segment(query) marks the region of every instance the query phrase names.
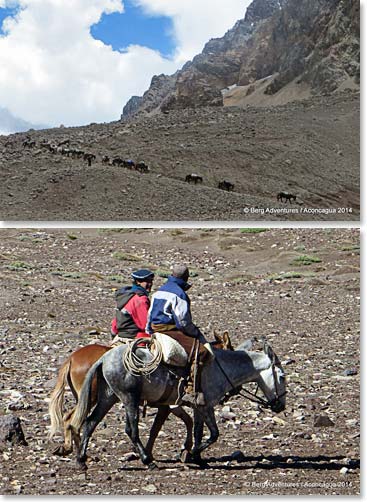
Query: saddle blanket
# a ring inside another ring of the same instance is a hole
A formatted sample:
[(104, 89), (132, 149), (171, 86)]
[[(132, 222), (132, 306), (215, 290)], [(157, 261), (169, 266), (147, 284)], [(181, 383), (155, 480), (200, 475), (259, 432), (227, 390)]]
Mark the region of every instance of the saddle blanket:
[[(165, 334), (156, 332), (152, 335), (152, 339), (155, 343), (159, 343), (161, 347), (162, 353), (162, 358), (165, 363), (176, 366), (185, 367), (188, 361), (188, 357), (186, 352), (182, 346), (175, 340), (169, 336)], [(151, 349), (154, 354), (155, 351), (154, 346)]]

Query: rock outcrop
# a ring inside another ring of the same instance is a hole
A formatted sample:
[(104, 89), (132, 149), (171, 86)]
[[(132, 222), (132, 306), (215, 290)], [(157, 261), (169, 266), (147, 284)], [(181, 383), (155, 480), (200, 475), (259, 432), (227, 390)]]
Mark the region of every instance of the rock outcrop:
[(358, 0), (254, 0), (248, 8), (244, 19), (238, 21), (222, 38), (212, 39), (205, 46), (202, 52), (172, 76), (161, 75), (153, 77), (150, 88), (142, 98), (133, 97), (124, 108), (123, 117), (160, 110), (164, 111), (172, 109), (193, 108), (204, 106), (223, 106), (223, 90), (231, 86), (248, 86), (273, 74), (273, 77), (262, 91), (266, 95), (273, 95), (292, 81), (308, 85), (312, 94), (326, 94), (342, 88), (344, 83), (359, 84), (359, 64), (360, 53), (359, 14), (360, 8)]

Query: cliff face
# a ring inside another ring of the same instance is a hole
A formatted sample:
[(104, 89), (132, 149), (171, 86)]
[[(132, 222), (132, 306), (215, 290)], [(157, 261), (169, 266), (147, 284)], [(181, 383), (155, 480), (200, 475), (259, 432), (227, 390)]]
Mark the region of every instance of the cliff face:
[(125, 117), (134, 115), (138, 112), (149, 113), (160, 107), (160, 106), (166, 97), (175, 92), (175, 87), (177, 76), (177, 72), (176, 74), (169, 76), (163, 74), (153, 77), (149, 88), (142, 97), (134, 96), (128, 101), (124, 107), (122, 116)]
[(205, 106), (223, 106), (222, 90), (232, 85), (247, 86), (270, 75), (275, 75), (263, 89), (264, 95), (274, 95), (291, 81), (307, 84), (311, 92), (317, 94), (329, 93), (337, 90), (346, 80), (359, 84), (359, 53), (360, 49), (359, 30), (359, 0), (254, 0), (248, 8), (244, 19), (240, 20), (221, 38), (209, 40), (201, 53), (174, 75), (154, 77), (148, 91), (138, 100), (134, 96), (125, 106), (123, 116), (153, 111)]
[(237, 85), (245, 85), (275, 73), (278, 75), (264, 91), (269, 94), (275, 93), (297, 77), (297, 83), (306, 82), (314, 93), (328, 93), (337, 89), (344, 80), (352, 79), (359, 84), (359, 2), (355, 0), (288, 0), (282, 9), (265, 24), (259, 28), (247, 45), (243, 55), (242, 65)]

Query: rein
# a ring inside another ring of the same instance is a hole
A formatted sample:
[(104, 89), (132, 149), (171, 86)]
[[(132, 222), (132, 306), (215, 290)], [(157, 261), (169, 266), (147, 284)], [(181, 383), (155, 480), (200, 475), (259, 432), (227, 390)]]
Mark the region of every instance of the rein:
[[(265, 408), (270, 408), (273, 402), (269, 402), (265, 399), (257, 395), (259, 387), (258, 383), (255, 393), (253, 393), (242, 387), (244, 386), (235, 387), (225, 371), (217, 359), (216, 357), (215, 360), (222, 373), (232, 388), (230, 392), (226, 394), (228, 398), (233, 395), (239, 395), (247, 399), (260, 405)], [(273, 359), (271, 363), (273, 377), (274, 381), (275, 391), (275, 401), (277, 401), (287, 393), (285, 391), (281, 394), (278, 393), (278, 387), (275, 372), (275, 362)]]

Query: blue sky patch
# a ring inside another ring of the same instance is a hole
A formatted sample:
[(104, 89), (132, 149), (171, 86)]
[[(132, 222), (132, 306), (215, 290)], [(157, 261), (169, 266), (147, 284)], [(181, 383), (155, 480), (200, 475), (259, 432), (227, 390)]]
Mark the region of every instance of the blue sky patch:
[(176, 47), (173, 35), (173, 27), (172, 20), (168, 17), (149, 17), (145, 15), (141, 8), (135, 6), (128, 0), (124, 2), (125, 9), (124, 13), (114, 13), (107, 15), (103, 14), (99, 23), (92, 26), (90, 31), (93, 38), (100, 40), (107, 45), (111, 45), (114, 50), (122, 50), (131, 45), (141, 45), (159, 51), (162, 55), (167, 57), (173, 53)]
[(0, 8), (0, 36), (5, 34), (3, 31), (2, 26), (3, 22), (6, 17), (13, 16), (19, 11), (19, 7), (14, 7), (12, 8)]

